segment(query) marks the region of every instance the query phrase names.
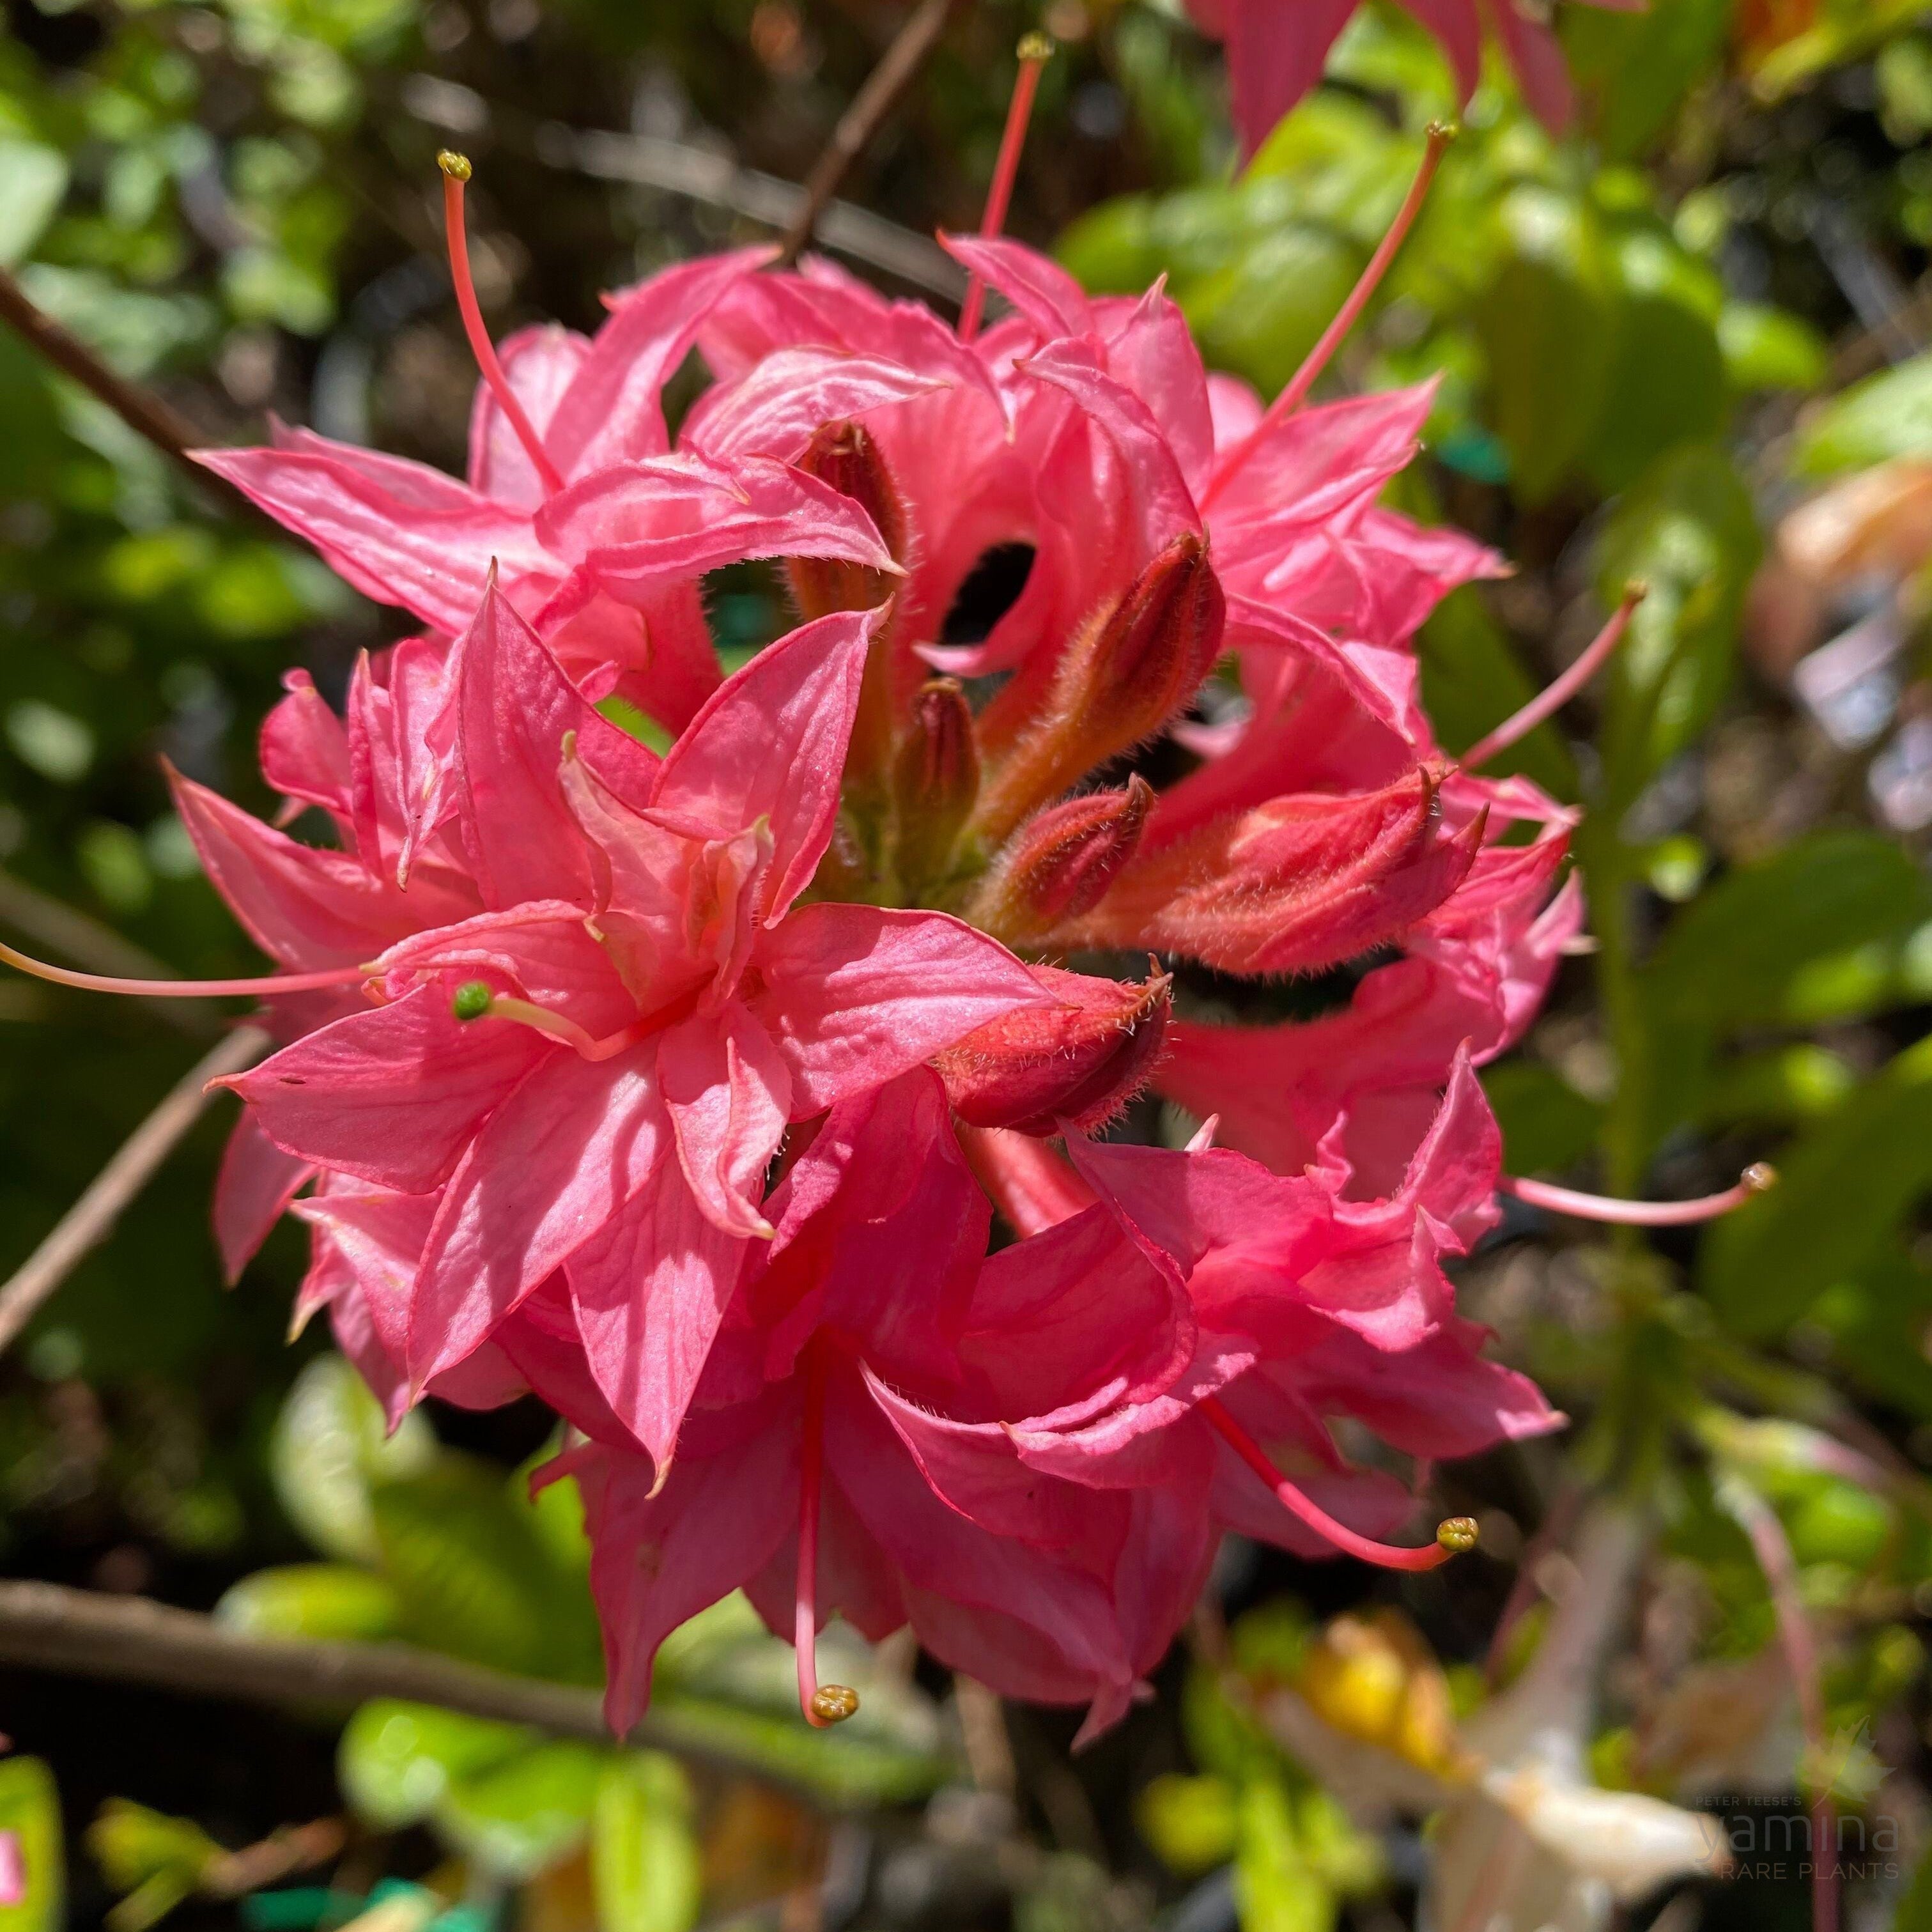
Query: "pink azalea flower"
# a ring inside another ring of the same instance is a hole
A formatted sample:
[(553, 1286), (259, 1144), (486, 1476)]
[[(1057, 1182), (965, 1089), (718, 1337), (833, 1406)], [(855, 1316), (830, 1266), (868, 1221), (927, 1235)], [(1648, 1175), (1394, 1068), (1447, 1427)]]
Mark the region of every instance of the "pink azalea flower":
[(719, 687), (660, 766), (602, 722), (500, 596), (492, 592), (450, 658), (442, 706), (425, 736), (441, 749), (434, 793), (487, 910), (399, 941), (369, 968), (383, 1003), (330, 1022), (232, 1081), (267, 1139), (296, 1159), (412, 1198), (441, 1190), (413, 1272), (401, 1354), (412, 1390), (464, 1361), (524, 1298), (562, 1268), (596, 1382), (638, 1441), (663, 1462), (750, 1238), (771, 1234), (760, 1204), (764, 1172), (788, 1125), (899, 1072), (1016, 1006), (1048, 1003), (1040, 982), (1004, 948), (944, 913), (794, 902), (830, 841), (872, 617), (839, 615), (806, 625)]
[(1030, 1470), (992, 1418), (1002, 1394), (1114, 1380), (1129, 1360), (1155, 1376), (1174, 1358), (1176, 1304), (1160, 1282), (1133, 1304), (1100, 1277), (1062, 1282), (1058, 1304), (983, 1288), (988, 1209), (952, 1140), (944, 1092), (931, 1073), (916, 1072), (836, 1106), (771, 1200), (778, 1232), (747, 1274), (695, 1395), (676, 1462), (662, 1478), (643, 1457), (596, 1442), (561, 1459), (584, 1487), (609, 1666), (608, 1714), (620, 1732), (642, 1714), (653, 1655), (665, 1634), (709, 1603), (742, 1586), (774, 1631), (796, 1638), (805, 1707), (824, 1722), (842, 1708), (839, 1688), (818, 1684), (812, 1664), (813, 1634), (835, 1610), (874, 1640), (910, 1622), (932, 1654), (1007, 1695), (1043, 1702), (1088, 1703), (1090, 1733), (1122, 1714), (1192, 1604), (1211, 1551), (1202, 1502), (1180, 1486), (1100, 1493)]
[[(1234, 116), (1245, 157), (1253, 154), (1282, 117), (1319, 82), (1328, 54), (1361, 0), (1186, 0), (1189, 11), (1202, 32), (1226, 40)], [(1442, 45), (1466, 104), (1480, 79), (1482, 42), (1486, 32), (1501, 44), (1530, 107), (1554, 134), (1564, 132), (1575, 116), (1575, 94), (1558, 41), (1550, 27), (1519, 0), (1400, 0), (1400, 4)], [(1585, 3), (1618, 10), (1643, 11), (1648, 0), (1586, 0)]]

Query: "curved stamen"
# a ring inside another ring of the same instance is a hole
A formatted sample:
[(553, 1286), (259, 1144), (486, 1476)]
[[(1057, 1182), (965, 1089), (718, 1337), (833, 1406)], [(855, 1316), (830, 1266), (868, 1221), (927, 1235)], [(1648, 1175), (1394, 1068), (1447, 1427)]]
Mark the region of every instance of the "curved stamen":
[(464, 214), (464, 184), (472, 175), (471, 163), (461, 154), (444, 150), (436, 158), (443, 176), (446, 236), (452, 279), (464, 330), (478, 365), (548, 492), (554, 494), (564, 488), (564, 482), (507, 379), (484, 325), (473, 285), (468, 253)]
[(1619, 605), (1598, 635), (1571, 665), (1534, 698), (1468, 749), (1460, 762), (1466, 770), (1474, 770), (1521, 740), (1557, 711), (1590, 680), (1621, 644), (1637, 607), (1648, 594), (1648, 586), (1638, 580), (1628, 584)]
[(1498, 1192), (1550, 1211), (1604, 1223), (1648, 1227), (1670, 1227), (1694, 1225), (1723, 1216), (1777, 1184), (1777, 1172), (1768, 1163), (1758, 1162), (1745, 1169), (1736, 1186), (1717, 1194), (1683, 1202), (1656, 1202), (1614, 1199), (1534, 1180), (1504, 1175), (1497, 1180)]
[(1449, 1518), (1438, 1527), (1436, 1542), (1415, 1547), (1388, 1545), (1362, 1536), (1332, 1518), (1275, 1468), (1262, 1448), (1246, 1433), (1216, 1398), (1208, 1396), (1198, 1404), (1202, 1414), (1297, 1519), (1344, 1552), (1382, 1568), (1414, 1572), (1431, 1570), (1476, 1543), (1475, 1525), (1467, 1518)]
[(151, 980), (99, 975), (64, 968), (38, 961), (0, 944), (0, 961), (37, 978), (70, 988), (149, 998), (196, 998), (238, 996), (267, 997), (352, 985), (380, 974), (379, 966), (365, 964), (299, 974), (286, 974), (220, 980)]
[[(1023, 38), (1018, 46), (1019, 71), (1011, 99), (980, 229), (982, 239), (997, 238), (1002, 232), (1042, 70), (1054, 52), (1052, 41), (1044, 34), (1033, 32)], [(958, 333), (962, 342), (974, 340), (982, 319), (986, 288), (976, 273), (971, 277), (962, 308)]]
[(1261, 421), (1220, 470), (1207, 488), (1202, 508), (1208, 507), (1231, 478), (1239, 471), (1271, 429), (1299, 407), (1371, 301), (1421, 211), (1442, 158), (1456, 130), (1452, 124), (1437, 122), (1430, 124), (1424, 158), (1403, 203), (1350, 294), (1294, 375), (1265, 412)]
[(808, 1723), (817, 1728), (828, 1728), (850, 1717), (858, 1708), (857, 1694), (848, 1686), (819, 1683), (816, 1668), (817, 1566), (823, 1460), (824, 1366), (818, 1349), (808, 1344), (800, 1366), (804, 1383), (800, 1509), (795, 1588), (794, 1638), (800, 1708)]

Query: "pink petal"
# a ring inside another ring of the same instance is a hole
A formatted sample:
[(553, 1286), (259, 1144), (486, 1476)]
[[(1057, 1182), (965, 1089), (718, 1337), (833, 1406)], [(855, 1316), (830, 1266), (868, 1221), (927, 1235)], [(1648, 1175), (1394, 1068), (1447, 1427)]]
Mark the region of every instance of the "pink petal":
[(792, 1070), (794, 1118), (808, 1118), (863, 1086), (880, 1084), (1006, 1010), (1050, 998), (1023, 964), (998, 943), (946, 914), (824, 903), (800, 908), (778, 928), (761, 934), (754, 958), (764, 988), (750, 1004)]
[(218, 1083), (236, 1090), (255, 1112), (263, 1133), (290, 1154), (406, 1192), (424, 1193), (449, 1176), (477, 1127), (550, 1047), (526, 1028), (504, 1024), (463, 1024), (453, 1018), (446, 992), (429, 986), (389, 1006), (351, 1015), (310, 1034), (250, 1070)]
[(1240, 133), (1244, 160), (1251, 158), (1279, 120), (1321, 80), (1328, 52), (1360, 0), (1226, 0), (1228, 62), (1235, 123)]
[[(1466, 106), (1480, 82), (1481, 70), (1481, 24), (1474, 0), (1400, 0), (1400, 4), (1440, 43), (1449, 59), (1462, 101)], [(1514, 10), (1514, 0), (1504, 0), (1504, 5)]]
[(516, 1304), (612, 1219), (647, 1183), (668, 1150), (667, 1127), (652, 1054), (647, 1046), (595, 1063), (566, 1050), (552, 1049), (488, 1118), (452, 1177), (424, 1254), (413, 1302), (407, 1360), (418, 1385), (467, 1353)]
[(216, 1181), (212, 1210), (214, 1230), (228, 1284), (233, 1286), (297, 1192), (316, 1172), (313, 1165), (279, 1148), (266, 1137), (253, 1112), (244, 1110), (230, 1135)]
[(1093, 313), (1078, 281), (1048, 258), (1016, 241), (943, 232), (939, 239), (950, 254), (1009, 300), (1045, 339), (1085, 336), (1093, 327)]
[(791, 1082), (785, 1065), (768, 1035), (739, 1001), (733, 1000), (720, 1015), (700, 1014), (667, 1030), (658, 1042), (658, 1074), (674, 1134), (678, 1160), (700, 1211), (723, 1232), (741, 1239), (774, 1232), (760, 1210), (764, 1173), (782, 1139), (789, 1117)]
[(329, 709), (307, 671), (293, 668), (283, 674), (285, 695), (265, 717), (259, 736), (262, 776), (272, 788), (288, 800), (320, 806), (345, 824), (350, 817), (351, 755), (342, 723)]
[[(497, 344), (499, 359), (509, 386), (541, 439), (593, 346), (588, 338), (554, 323), (523, 329)], [(502, 503), (533, 511), (547, 493), (517, 433), (505, 417), (491, 384), (480, 381), (476, 390), (470, 425), (470, 483), (476, 493)]]
[(199, 452), (196, 459), (235, 485), (269, 514), (313, 544), (339, 575), (378, 602), (402, 605), (438, 630), (460, 632), (473, 614), (493, 560), (512, 574), (555, 568), (535, 542), (528, 514), (496, 502), (425, 466), (304, 437), (290, 448)]
[(838, 808), (839, 788), (868, 650), (882, 614), (841, 612), (805, 624), (752, 658), (710, 696), (664, 761), (651, 801), (654, 811), (724, 839), (766, 820), (770, 821), (774, 854), (762, 913), (768, 923), (779, 920), (812, 878), (830, 840)]
[(880, 357), (801, 346), (778, 350), (740, 382), (716, 386), (694, 406), (680, 435), (682, 446), (724, 464), (752, 455), (796, 462), (816, 430), (826, 424), (863, 417), (874, 410), (934, 392), (944, 385), (940, 380)]
[(660, 401), (662, 389), (682, 362), (709, 313), (737, 284), (772, 256), (769, 247), (702, 256), (675, 266), (612, 298), (610, 317), (601, 328), (545, 428), (545, 446), (566, 477), (579, 477), (610, 465), (662, 453), (668, 444)]
[(722, 1231), (700, 1209), (676, 1160), (665, 1160), (650, 1180), (608, 1223), (573, 1254), (568, 1268), (570, 1293), (590, 1374), (620, 1424), (663, 1469), (672, 1466), (684, 1419), (733, 1293), (749, 1258), (745, 1240)]
[(1210, 475), (1216, 439), (1208, 380), (1184, 315), (1158, 286), (1134, 306), (1122, 327), (1106, 341), (1106, 369), (1146, 405), (1172, 452), (1190, 494), (1198, 494)]

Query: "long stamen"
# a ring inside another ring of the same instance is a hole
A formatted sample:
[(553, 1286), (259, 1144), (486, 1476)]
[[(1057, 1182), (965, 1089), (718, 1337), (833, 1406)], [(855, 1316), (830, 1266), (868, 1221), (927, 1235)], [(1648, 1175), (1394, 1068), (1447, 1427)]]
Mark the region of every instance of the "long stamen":
[(1475, 1546), (1477, 1527), (1470, 1518), (1450, 1518), (1439, 1526), (1435, 1543), (1412, 1548), (1380, 1543), (1360, 1535), (1328, 1515), (1275, 1468), (1266, 1454), (1214, 1396), (1202, 1400), (1199, 1410), (1209, 1423), (1297, 1519), (1346, 1553), (1383, 1568), (1414, 1573), (1433, 1570), (1455, 1555)]
[[(1054, 53), (1054, 44), (1046, 34), (1034, 32), (1024, 37), (1018, 44), (1019, 70), (1009, 109), (980, 229), (982, 238), (997, 238), (1003, 231), (1042, 70)], [(958, 334), (963, 342), (974, 340), (982, 320), (986, 290), (982, 280), (976, 274), (970, 279), (961, 311)]]
[(30, 975), (54, 983), (76, 988), (151, 998), (196, 998), (238, 996), (270, 996), (352, 985), (380, 974), (380, 967), (366, 964), (302, 974), (286, 974), (220, 980), (151, 980), (98, 975), (46, 964), (0, 944), (0, 961)]
[(818, 1550), (823, 1463), (824, 1366), (818, 1348), (808, 1345), (800, 1369), (805, 1379), (797, 1558), (796, 1568), (794, 1636), (800, 1708), (807, 1721), (815, 1728), (828, 1728), (854, 1715), (858, 1707), (857, 1693), (848, 1686), (818, 1682), (816, 1662)]
[(1498, 1191), (1536, 1207), (1598, 1222), (1646, 1227), (1670, 1227), (1696, 1225), (1726, 1215), (1777, 1184), (1777, 1172), (1768, 1163), (1758, 1162), (1745, 1169), (1736, 1185), (1719, 1193), (1683, 1202), (1656, 1202), (1620, 1200), (1506, 1175), (1497, 1182)]
[(467, 982), (457, 988), (451, 1005), (454, 1017), (464, 1024), (485, 1018), (524, 1024), (574, 1048), (588, 1061), (607, 1060), (640, 1042), (654, 1027), (654, 1021), (646, 1018), (601, 1039), (565, 1016), (515, 997), (496, 994), (485, 982)]
[(1587, 684), (1622, 643), (1636, 610), (1648, 594), (1648, 585), (1635, 580), (1628, 585), (1618, 607), (1600, 633), (1575, 662), (1538, 694), (1469, 748), (1460, 761), (1466, 770), (1474, 770), (1521, 740), (1553, 714)]
[(563, 480), (507, 379), (484, 322), (475, 291), (470, 263), (464, 214), (464, 185), (471, 177), (472, 165), (466, 156), (445, 150), (436, 157), (443, 176), (446, 235), (452, 278), (465, 332), (478, 367), (548, 491), (556, 494), (564, 488)]
[(1420, 214), (1444, 155), (1457, 131), (1450, 124), (1433, 122), (1428, 129), (1424, 156), (1405, 200), (1351, 293), (1294, 375), (1268, 409), (1258, 424), (1222, 466), (1206, 491), (1205, 504), (1210, 504), (1231, 478), (1240, 470), (1269, 431), (1300, 406), (1371, 301)]

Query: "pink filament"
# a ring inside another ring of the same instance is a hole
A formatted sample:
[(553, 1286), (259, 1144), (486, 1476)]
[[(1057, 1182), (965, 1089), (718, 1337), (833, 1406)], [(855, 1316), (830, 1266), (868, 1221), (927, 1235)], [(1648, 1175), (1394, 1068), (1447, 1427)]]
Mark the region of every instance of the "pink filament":
[(1473, 771), (1523, 738), (1554, 713), (1586, 684), (1616, 650), (1628, 631), (1634, 612), (1646, 593), (1644, 586), (1632, 584), (1606, 626), (1575, 662), (1538, 694), (1468, 749), (1461, 761), (1465, 768)]
[(236, 996), (266, 997), (352, 985), (368, 979), (380, 969), (366, 964), (302, 974), (288, 974), (222, 980), (148, 980), (99, 975), (50, 965), (0, 944), (0, 961), (39, 979), (72, 988), (148, 998), (194, 998)]
[(445, 226), (452, 280), (465, 332), (480, 370), (518, 436), (547, 491), (554, 494), (564, 488), (564, 482), (508, 380), (486, 328), (475, 292), (469, 259), (464, 217), (464, 184), (463, 178), (446, 165), (443, 172)]
[(827, 1728), (829, 1720), (819, 1714), (815, 1648), (817, 1625), (817, 1567), (823, 1458), (824, 1370), (818, 1351), (808, 1345), (802, 1365), (804, 1395), (797, 1554), (795, 1589), (794, 1640), (800, 1708), (807, 1721), (815, 1728)]
[(1604, 1223), (1648, 1227), (1670, 1227), (1696, 1225), (1730, 1213), (1775, 1184), (1776, 1173), (1767, 1165), (1760, 1162), (1747, 1169), (1736, 1186), (1717, 1194), (1684, 1202), (1654, 1202), (1613, 1199), (1507, 1174), (1498, 1178), (1497, 1191), (1550, 1211)]
[(1198, 1404), (1202, 1415), (1297, 1519), (1346, 1553), (1383, 1568), (1412, 1572), (1430, 1571), (1447, 1561), (1453, 1552), (1438, 1542), (1412, 1548), (1382, 1544), (1358, 1534), (1329, 1516), (1274, 1467), (1264, 1452), (1240, 1426), (1216, 1398), (1208, 1396)]
[[(1003, 230), (1042, 71), (1052, 50), (1023, 43), (1018, 74), (1010, 106), (980, 232), (982, 238), (997, 238)], [(962, 341), (970, 341), (976, 336), (982, 317), (986, 288), (976, 273), (971, 277), (962, 309), (958, 333)]]
[(1241, 469), (1272, 429), (1300, 406), (1372, 299), (1420, 214), (1454, 130), (1436, 122), (1430, 127), (1424, 158), (1403, 203), (1348, 297), (1288, 385), (1270, 406), (1257, 426), (1220, 469), (1206, 491), (1203, 507), (1210, 505), (1222, 488)]

